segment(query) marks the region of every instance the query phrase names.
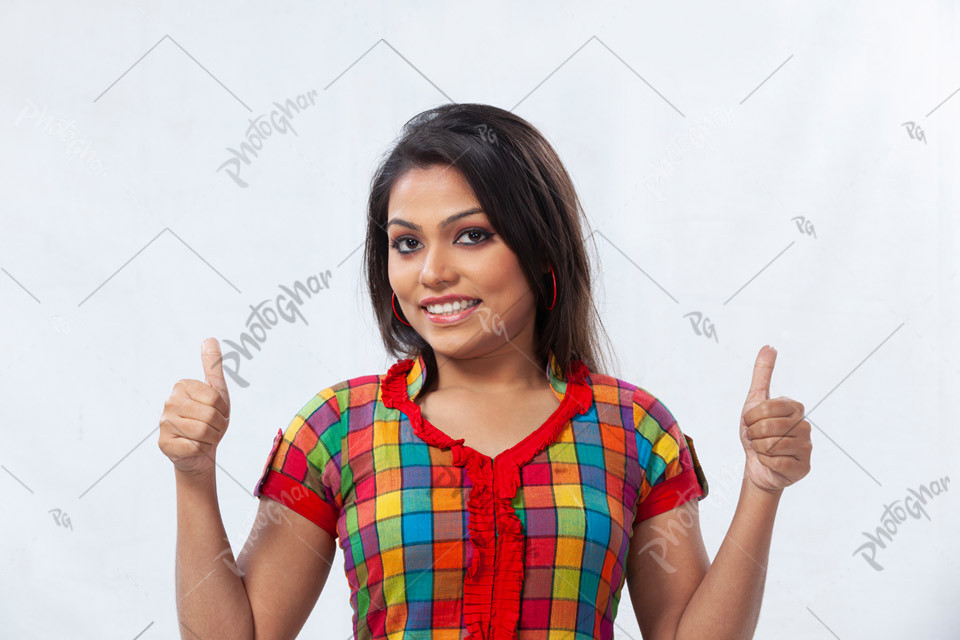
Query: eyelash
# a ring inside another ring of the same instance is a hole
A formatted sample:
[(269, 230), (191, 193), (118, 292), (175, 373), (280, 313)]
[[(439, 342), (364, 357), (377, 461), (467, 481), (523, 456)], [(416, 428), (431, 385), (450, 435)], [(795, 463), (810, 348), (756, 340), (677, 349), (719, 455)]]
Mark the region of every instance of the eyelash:
[[(462, 236), (469, 233), (479, 233), (484, 235), (485, 237), (478, 241), (464, 245), (467, 246), (476, 246), (485, 242), (495, 235), (495, 234), (479, 228), (471, 228), (463, 231), (458, 237)], [(390, 247), (397, 251), (400, 255), (412, 254), (413, 250), (405, 251), (400, 251), (399, 244), (407, 239), (416, 239), (411, 236), (401, 236), (390, 243)]]

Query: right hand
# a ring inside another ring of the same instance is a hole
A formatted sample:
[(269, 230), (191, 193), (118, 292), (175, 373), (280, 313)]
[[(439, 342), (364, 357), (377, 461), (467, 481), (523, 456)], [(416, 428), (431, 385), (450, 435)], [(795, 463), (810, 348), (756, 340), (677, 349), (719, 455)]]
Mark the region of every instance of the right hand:
[(176, 470), (187, 475), (199, 475), (212, 473), (214, 469), (216, 448), (228, 428), (230, 413), (230, 399), (223, 373), (221, 348), (216, 338), (208, 338), (202, 342), (201, 356), (206, 382), (189, 379), (178, 380), (165, 404), (160, 421), (159, 447), (173, 462)]

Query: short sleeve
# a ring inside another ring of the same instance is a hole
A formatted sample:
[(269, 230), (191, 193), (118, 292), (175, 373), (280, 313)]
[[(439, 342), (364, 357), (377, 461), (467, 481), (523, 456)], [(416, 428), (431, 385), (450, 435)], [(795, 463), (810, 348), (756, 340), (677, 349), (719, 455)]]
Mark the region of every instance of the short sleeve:
[(708, 493), (708, 483), (697, 456), (692, 438), (682, 433), (673, 415), (663, 403), (643, 389), (639, 388), (635, 391), (633, 404), (638, 456), (641, 467), (645, 470), (634, 525), (641, 521), (674, 508), (695, 498), (701, 501)]
[(327, 388), (316, 395), (295, 415), (285, 430), (279, 429), (254, 491), (254, 497), (266, 496), (285, 505), (320, 526), (333, 536), (337, 538), (337, 523), (342, 502), (340, 475), (341, 449), (341, 415), (336, 394), (332, 388)]

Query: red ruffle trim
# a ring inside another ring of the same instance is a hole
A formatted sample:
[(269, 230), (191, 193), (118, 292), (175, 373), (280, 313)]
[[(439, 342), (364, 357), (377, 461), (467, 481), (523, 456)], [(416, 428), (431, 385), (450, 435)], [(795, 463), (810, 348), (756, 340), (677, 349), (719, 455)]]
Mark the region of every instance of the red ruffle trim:
[(589, 410), (592, 403), (592, 389), (587, 381), (588, 369), (581, 360), (573, 361), (566, 379), (567, 385), (563, 400), (543, 425), (514, 446), (491, 458), (464, 444), (464, 439), (452, 439), (427, 421), (407, 393), (407, 374), (413, 365), (414, 359), (403, 359), (391, 367), (382, 383), (382, 398), (387, 406), (401, 410), (407, 415), (416, 434), (429, 445), (451, 450), (454, 464), (465, 468), (472, 484), (467, 504), (469, 536), (474, 552), (464, 580), (463, 603), (464, 622), (469, 632), (468, 640), (516, 640), (524, 572), (523, 558), (525, 534), (511, 503), (520, 484), (520, 468), (553, 442), (570, 419)]

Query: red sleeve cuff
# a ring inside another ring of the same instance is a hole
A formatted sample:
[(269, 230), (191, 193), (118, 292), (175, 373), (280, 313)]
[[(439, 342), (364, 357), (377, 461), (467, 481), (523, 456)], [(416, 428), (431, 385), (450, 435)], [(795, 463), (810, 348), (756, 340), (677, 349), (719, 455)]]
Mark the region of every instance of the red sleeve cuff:
[(258, 495), (264, 495), (284, 505), (313, 522), (325, 530), (334, 538), (338, 537), (337, 524), (339, 513), (337, 507), (320, 498), (317, 494), (300, 483), (285, 475), (270, 468), (260, 488)]
[(654, 486), (644, 500), (639, 503), (638, 510), (634, 522), (634, 526), (643, 520), (674, 508), (695, 498), (699, 498), (706, 495), (697, 478), (696, 469), (689, 468), (679, 474)]

